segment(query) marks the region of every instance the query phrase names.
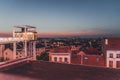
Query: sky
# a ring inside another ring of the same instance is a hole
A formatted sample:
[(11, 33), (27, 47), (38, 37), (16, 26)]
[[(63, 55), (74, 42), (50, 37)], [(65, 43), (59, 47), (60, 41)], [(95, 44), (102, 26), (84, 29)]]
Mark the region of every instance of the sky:
[(89, 35), (87, 36), (100, 35), (98, 36), (102, 35), (119, 36), (120, 34), (120, 0), (0, 0), (0, 32), (11, 32), (13, 28), (13, 26), (18, 25), (27, 25), (36, 26), (37, 28), (37, 32), (42, 35), (80, 35), (84, 36)]

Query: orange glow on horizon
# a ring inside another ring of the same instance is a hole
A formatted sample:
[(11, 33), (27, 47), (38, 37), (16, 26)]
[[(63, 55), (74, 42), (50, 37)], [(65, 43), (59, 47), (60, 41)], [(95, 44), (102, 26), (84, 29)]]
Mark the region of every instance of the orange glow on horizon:
[(79, 31), (74, 32), (70, 31), (58, 32), (38, 32), (38, 35), (45, 36), (85, 36), (83, 35), (87, 36), (98, 35), (102, 35), (109, 34), (109, 32), (98, 31), (94, 30), (95, 31), (91, 30), (83, 30), (85, 31), (81, 31), (77, 32)]
[[(111, 32), (104, 31), (98, 30), (82, 30), (78, 31), (63, 31), (59, 32), (61, 31), (57, 32), (53, 31), (45, 32), (38, 31), (37, 34), (40, 38), (40, 36), (45, 37), (43, 36), (47, 37), (60, 36), (88, 36), (97, 35), (101, 35), (110, 34)], [(0, 35), (5, 36), (11, 36), (12, 34), (12, 32), (0, 32)]]

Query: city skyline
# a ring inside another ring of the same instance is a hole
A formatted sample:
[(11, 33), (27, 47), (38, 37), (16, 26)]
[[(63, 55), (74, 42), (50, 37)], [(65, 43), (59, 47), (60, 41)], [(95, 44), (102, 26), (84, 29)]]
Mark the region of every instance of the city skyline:
[(29, 25), (36, 26), (37, 28), (38, 33), (42, 35), (66, 35), (77, 35), (82, 36), (86, 35), (91, 36), (95, 35), (102, 36), (100, 35), (119, 36), (120, 34), (119, 32), (120, 28), (120, 22), (119, 24), (120, 18), (120, 1), (118, 0), (10, 0), (12, 1), (6, 0), (1, 0), (0, 3), (0, 11), (1, 9), (0, 18), (0, 24), (1, 28), (0, 32), (2, 33), (7, 32), (11, 32), (13, 26), (18, 25), (23, 25), (27, 24)]

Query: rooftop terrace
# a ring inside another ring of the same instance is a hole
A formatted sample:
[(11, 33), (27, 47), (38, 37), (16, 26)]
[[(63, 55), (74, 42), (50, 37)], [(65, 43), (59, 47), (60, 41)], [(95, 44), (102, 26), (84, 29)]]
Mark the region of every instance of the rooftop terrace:
[[(4, 74), (10, 74), (20, 76), (26, 77), (30, 77), (31, 79), (34, 78), (33, 80), (61, 80), (120, 80), (120, 69), (113, 69), (101, 67), (86, 66), (80, 65), (72, 65), (68, 64), (52, 63), (48, 62), (36, 61), (32, 61), (32, 62), (24, 64), (25, 65), (17, 66), (16, 67), (3, 71)], [(19, 80), (18, 78), (17, 80)]]

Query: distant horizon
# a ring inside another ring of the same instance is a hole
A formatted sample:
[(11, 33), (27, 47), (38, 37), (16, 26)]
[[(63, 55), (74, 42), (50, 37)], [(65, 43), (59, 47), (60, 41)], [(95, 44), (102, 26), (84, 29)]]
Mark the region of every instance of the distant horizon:
[[(67, 35), (63, 34), (65, 35), (61, 34), (57, 34), (53, 33), (49, 34), (47, 33), (43, 33), (37, 32), (37, 36), (41, 38), (50, 38), (63, 37), (75, 37), (88, 38), (103, 38), (108, 37), (109, 38), (118, 37), (119, 39), (120, 36), (118, 34), (116, 37), (116, 33), (114, 37), (114, 34), (106, 34), (102, 35), (104, 34), (94, 35), (82, 35), (78, 34), (80, 35), (76, 34), (72, 35), (73, 34), (65, 34)], [(0, 37), (12, 37), (12, 32), (0, 32)]]

